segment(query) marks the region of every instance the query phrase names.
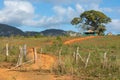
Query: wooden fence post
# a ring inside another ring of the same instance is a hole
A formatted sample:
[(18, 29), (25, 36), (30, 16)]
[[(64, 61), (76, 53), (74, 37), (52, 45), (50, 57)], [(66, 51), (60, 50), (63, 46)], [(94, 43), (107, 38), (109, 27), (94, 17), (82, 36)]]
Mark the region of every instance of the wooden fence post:
[(85, 65), (85, 69), (87, 67), (90, 56), (90, 54), (89, 52)]
[(75, 54), (76, 62), (77, 63), (78, 63), (78, 59), (79, 53), (79, 47), (77, 47), (76, 56)]
[(103, 66), (104, 69), (107, 65), (107, 55), (106, 57), (107, 53), (105, 51), (104, 55)]
[(8, 49), (8, 42), (6, 45), (6, 62), (8, 59), (9, 54)]
[(79, 53), (79, 47), (77, 47), (77, 51), (76, 55), (79, 56), (79, 57), (84, 64), (84, 61), (82, 57)]
[(37, 52), (36, 48), (33, 48), (34, 52), (34, 63), (36, 63), (37, 59)]
[(26, 58), (27, 50), (27, 46), (28, 45), (24, 44), (23, 49), (23, 55), (26, 62)]
[(22, 65), (23, 55), (23, 50), (21, 46), (19, 47), (20, 53), (18, 59), (17, 65), (15, 66), (19, 66)]

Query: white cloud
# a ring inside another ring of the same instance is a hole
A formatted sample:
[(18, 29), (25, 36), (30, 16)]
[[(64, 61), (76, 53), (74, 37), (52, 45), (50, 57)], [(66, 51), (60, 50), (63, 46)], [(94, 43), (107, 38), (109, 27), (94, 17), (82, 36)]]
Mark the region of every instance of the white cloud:
[(54, 8), (53, 6), (53, 10), (54, 10), (56, 14), (61, 15), (65, 15), (66, 13), (66, 9), (63, 7), (59, 6), (55, 6)]
[[(99, 2), (100, 4), (101, 0), (91, 0), (93, 1), (89, 0), (38, 0), (36, 1), (45, 2), (49, 2), (53, 4), (53, 9), (52, 9), (55, 14), (54, 16), (46, 16), (48, 15), (41, 16), (36, 14), (34, 8), (35, 8), (32, 4), (32, 3), (27, 0), (5, 0), (4, 3), (4, 8), (0, 10), (0, 23), (5, 23), (17, 26), (24, 26), (41, 27), (55, 27), (53, 28), (66, 24), (70, 24), (70, 20), (71, 21), (73, 17), (76, 17), (80, 15), (80, 13), (84, 12), (85, 10), (89, 10), (93, 9), (105, 12), (112, 12), (116, 11), (111, 8), (104, 8), (99, 6)], [(111, 23), (108, 26), (108, 31), (112, 31), (120, 33), (120, 29), (119, 24), (120, 26), (120, 20), (118, 19), (113, 19)], [(115, 10), (118, 11), (120, 14), (120, 9), (117, 9), (119, 10)], [(68, 5), (64, 6), (61, 4), (66, 4)], [(36, 18), (38, 19), (35, 19), (37, 15), (38, 16), (40, 16)], [(72, 4), (72, 6), (70, 5), (69, 4)], [(33, 0), (33, 1), (31, 0), (33, 2), (35, 1)], [(57, 5), (58, 4), (59, 4), (61, 5)]]
[(119, 14), (120, 13), (120, 9), (118, 9)]
[(86, 8), (96, 10), (100, 11), (99, 4), (94, 3), (90, 3), (88, 7)]
[(79, 14), (85, 11), (81, 5), (80, 4), (76, 4), (76, 9)]
[(29, 26), (44, 27), (52, 28), (50, 27), (54, 28), (53, 27), (55, 28), (62, 25), (66, 24), (70, 24), (70, 20), (71, 21), (73, 17), (79, 16), (80, 13), (84, 11), (84, 9), (82, 8), (83, 7), (78, 4), (77, 3), (75, 9), (71, 8), (73, 7), (67, 6), (69, 7), (58, 6), (54, 6), (53, 8), (53, 12), (55, 12), (55, 15), (53, 16), (41, 16), (40, 19), (35, 21), (36, 20), (27, 20), (23, 23)]
[(93, 3), (98, 4), (103, 0), (37, 0), (41, 2), (46, 2), (58, 5), (59, 4), (72, 4), (70, 3), (74, 4), (72, 3), (76, 4), (78, 3), (79, 4), (89, 4)]
[[(0, 18), (1, 16), (0, 21), (1, 23), (5, 23), (17, 26), (23, 26), (21, 25), (28, 26), (45, 27), (50, 27), (66, 24), (70, 24), (70, 20), (71, 21), (73, 17), (79, 16), (84, 10), (84, 8), (79, 4), (80, 2), (83, 3), (89, 3), (89, 2), (93, 3), (97, 2), (94, 0), (95, 1), (87, 0), (85, 1), (81, 0), (77, 1), (79, 0), (68, 0), (70, 1), (66, 0), (44, 0), (44, 1), (42, 0), (36, 0), (41, 2), (43, 1), (43, 2), (47, 1), (45, 2), (58, 3), (67, 3), (71, 4), (72, 2), (76, 3), (74, 7), (75, 8), (68, 6), (64, 7), (61, 5), (59, 5), (53, 6), (53, 12), (55, 12), (55, 15), (54, 16), (50, 16), (44, 15), (46, 16), (41, 16), (35, 20), (34, 19), (36, 15), (32, 3), (28, 2), (28, 0), (6, 0), (4, 1), (4, 5), (5, 7), (1, 10), (0, 11)], [(97, 1), (98, 4), (99, 1), (101, 0)], [(30, 1), (34, 2), (32, 0)]]
[(79, 16), (80, 13), (84, 11), (84, 9), (82, 8), (83, 7), (78, 4), (77, 3), (75, 9), (69, 6), (68, 7), (58, 6), (54, 6), (53, 9), (54, 13), (55, 11), (55, 15), (50, 17), (41, 18), (40, 22), (38, 23), (43, 23), (41, 21), (45, 20), (44, 21), (45, 24), (40, 24), (43, 26), (47, 26), (48, 24), (49, 27), (53, 26), (51, 27), (56, 26), (54, 27), (65, 24), (70, 24), (70, 20), (71, 21), (73, 17)]
[(40, 17), (42, 18), (36, 21), (37, 20), (27, 20), (23, 23), (28, 26), (41, 27), (48, 27), (48, 28), (52, 27), (56, 27), (56, 26), (64, 23), (63, 19), (60, 18), (55, 16), (48, 17), (46, 16), (42, 16), (44, 17)]
[(106, 31), (110, 32), (113, 32), (120, 33), (120, 19), (113, 19), (111, 23), (109, 23), (107, 28), (108, 30)]
[(1, 10), (0, 11), (0, 21), (1, 23), (5, 23), (15, 25), (22, 25), (22, 23), (26, 20), (30, 19), (34, 17), (34, 8), (29, 2), (25, 1), (16, 1), (6, 0), (5, 2), (4, 0), (4, 5), (5, 7)]
[(76, 13), (75, 9), (74, 9), (71, 7), (70, 6), (66, 7), (58, 6), (54, 6), (54, 8), (53, 9), (56, 14), (56, 17), (60, 17), (66, 19), (66, 18), (70, 18), (76, 16)]
[(4, 1), (5, 8), (7, 8), (8, 10), (8, 8), (12, 10), (12, 9), (15, 10), (19, 10), (23, 11), (27, 13), (33, 13), (34, 11), (33, 7), (29, 2), (25, 1)]
[(68, 23), (72, 17), (76, 15), (75, 12), (75, 10), (73, 8), (69, 7), (66, 8), (61, 6), (54, 6), (53, 10), (55, 13), (55, 15), (53, 16), (40, 16), (39, 19), (35, 20), (34, 19), (36, 15), (34, 9), (34, 8), (31, 3), (27, 1), (16, 0), (12, 1), (14, 0), (8, 0), (4, 1), (4, 7), (1, 11), (0, 9), (0, 22), (3, 23), (4, 23), (16, 26), (29, 26), (44, 27), (44, 26), (47, 27), (52, 26), (52, 27), (54, 26)]

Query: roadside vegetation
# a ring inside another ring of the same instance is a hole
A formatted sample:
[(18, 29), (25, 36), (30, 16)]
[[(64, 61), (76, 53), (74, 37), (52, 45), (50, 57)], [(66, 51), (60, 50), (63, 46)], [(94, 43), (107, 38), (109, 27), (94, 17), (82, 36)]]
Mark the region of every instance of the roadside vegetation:
[[(37, 38), (31, 37), (27, 38), (21, 37), (8, 37), (10, 38), (5, 37), (1, 37), (0, 40), (1, 43), (0, 48), (0, 61), (1, 65), (0, 67), (8, 67), (6, 66), (8, 65), (4, 66), (4, 65), (2, 66), (2, 63), (7, 62), (5, 63), (10, 63), (13, 65), (9, 65), (9, 67), (14, 66), (16, 65), (18, 56), (19, 54), (19, 46), (23, 46), (25, 43), (27, 46), (27, 48), (33, 47), (37, 47), (37, 52), (41, 53), (42, 54), (49, 54), (55, 56), (56, 56), (57, 60), (55, 64), (57, 64), (57, 66), (55, 65), (53, 65), (53, 69), (50, 69), (53, 71), (49, 71), (59, 75), (69, 75), (77, 77), (78, 79), (89, 80), (119, 80), (120, 78), (119, 73), (120, 75), (120, 36), (99, 36), (96, 38), (85, 40), (78, 42), (73, 43), (65, 45), (65, 44), (62, 43), (64, 42), (78, 37), (66, 37), (62, 36), (56, 37), (44, 37), (44, 36)], [(8, 42), (9, 48), (9, 56), (6, 62), (6, 58), (5, 53), (6, 53), (5, 48), (5, 46)], [(42, 48), (42, 52), (41, 50)]]

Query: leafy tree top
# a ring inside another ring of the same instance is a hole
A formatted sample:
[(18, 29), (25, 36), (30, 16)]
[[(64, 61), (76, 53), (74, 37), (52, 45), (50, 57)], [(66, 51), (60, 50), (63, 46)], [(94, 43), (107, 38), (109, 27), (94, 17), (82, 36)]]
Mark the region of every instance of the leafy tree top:
[(102, 33), (106, 30), (105, 25), (106, 24), (112, 21), (111, 20), (109, 17), (108, 17), (103, 13), (99, 11), (91, 10), (90, 11), (86, 11), (81, 14), (80, 17), (75, 17), (71, 22), (72, 25), (76, 25), (82, 23), (82, 25), (90, 25), (86, 27), (88, 28), (85, 28), (85, 26), (82, 26), (83, 28), (88, 29), (91, 27), (92, 27), (92, 30), (98, 32), (98, 35), (101, 31)]

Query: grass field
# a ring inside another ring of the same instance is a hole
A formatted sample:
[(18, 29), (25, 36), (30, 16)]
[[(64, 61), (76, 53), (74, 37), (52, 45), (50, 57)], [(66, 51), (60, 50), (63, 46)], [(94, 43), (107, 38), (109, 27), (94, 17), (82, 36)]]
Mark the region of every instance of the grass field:
[[(27, 46), (27, 48), (36, 47), (37, 47), (37, 51), (40, 53), (42, 48), (42, 53), (47, 54), (49, 54), (57, 57), (58, 58), (60, 57), (61, 62), (57, 67), (53, 67), (52, 72), (53, 72), (58, 75), (70, 75), (75, 76), (79, 79), (76, 80), (120, 80), (120, 40), (120, 36), (101, 36), (94, 38), (77, 42), (70, 44), (65, 45), (64, 42), (65, 41), (70, 40), (78, 37), (63, 37), (59, 36), (61, 37), (50, 37), (32, 38), (26, 38), (22, 37), (18, 38), (13, 37), (7, 38), (4, 37), (0, 38), (0, 43), (1, 41), (0, 48), (0, 63), (6, 62), (5, 61), (5, 46), (7, 42), (9, 45), (9, 53), (10, 55), (7, 62), (15, 64), (17, 62), (17, 58), (19, 53), (19, 46), (23, 46), (25, 43)], [(82, 58), (82, 60), (79, 56), (77, 60), (74, 53), (78, 53)], [(89, 59), (88, 59), (88, 55), (90, 54)], [(88, 64), (87, 62), (87, 58), (88, 60)], [(61, 56), (59, 55), (60, 53), (61, 55)], [(106, 57), (105, 55), (106, 52)], [(78, 51), (77, 49), (78, 47)], [(86, 67), (86, 63), (87, 65)]]

